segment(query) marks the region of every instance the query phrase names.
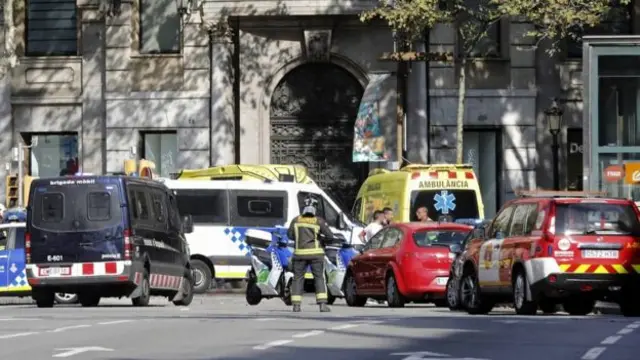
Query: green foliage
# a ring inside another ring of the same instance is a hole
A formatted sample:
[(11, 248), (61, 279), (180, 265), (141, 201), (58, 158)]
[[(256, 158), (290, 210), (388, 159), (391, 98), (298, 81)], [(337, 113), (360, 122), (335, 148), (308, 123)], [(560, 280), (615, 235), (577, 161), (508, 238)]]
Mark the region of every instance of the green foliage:
[(552, 40), (551, 52), (558, 50), (559, 41), (566, 38), (579, 39), (582, 35), (584, 30), (596, 26), (611, 16), (616, 16), (619, 11), (626, 11), (625, 7), (629, 4), (631, 0), (511, 0), (491, 0), (503, 15), (518, 17), (527, 22), (534, 24), (535, 28), (524, 35), (535, 38), (539, 41), (547, 39)]

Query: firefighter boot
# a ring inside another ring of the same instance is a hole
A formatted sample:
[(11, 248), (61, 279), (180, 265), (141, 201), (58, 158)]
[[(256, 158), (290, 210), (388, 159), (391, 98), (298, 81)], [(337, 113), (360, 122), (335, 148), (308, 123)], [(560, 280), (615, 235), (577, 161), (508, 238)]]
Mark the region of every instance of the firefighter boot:
[(329, 312), (331, 311), (329, 307), (326, 303), (323, 303), (319, 304), (320, 313), (321, 312)]
[(299, 304), (294, 304), (293, 307), (293, 312), (301, 312), (301, 305)]

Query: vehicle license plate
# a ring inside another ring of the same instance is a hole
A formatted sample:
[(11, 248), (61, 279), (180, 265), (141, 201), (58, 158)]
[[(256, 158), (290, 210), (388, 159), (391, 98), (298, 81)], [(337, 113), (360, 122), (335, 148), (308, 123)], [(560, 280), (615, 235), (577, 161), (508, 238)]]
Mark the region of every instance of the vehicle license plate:
[(66, 275), (70, 275), (71, 273), (71, 268), (69, 267), (48, 267), (46, 268), (40, 268), (39, 271), (39, 275), (42, 276), (51, 276)]
[(582, 250), (582, 258), (591, 259), (617, 259), (619, 256), (619, 251), (617, 250)]
[(445, 286), (447, 284), (448, 278), (449, 277), (438, 277), (436, 280), (437, 285)]

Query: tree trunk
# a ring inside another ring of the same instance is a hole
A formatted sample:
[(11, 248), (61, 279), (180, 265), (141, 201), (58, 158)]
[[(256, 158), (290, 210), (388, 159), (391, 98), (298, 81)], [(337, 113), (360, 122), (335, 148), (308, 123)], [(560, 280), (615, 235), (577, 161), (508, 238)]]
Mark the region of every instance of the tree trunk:
[(0, 78), (6, 75), (17, 63), (17, 57), (15, 53), (15, 29), (13, 15), (14, 0), (4, 0), (3, 14), (4, 16), (4, 27), (5, 37), (3, 57), (0, 62)]
[(466, 67), (467, 61), (466, 56), (463, 56), (460, 63), (460, 70), (458, 82), (458, 107), (457, 111), (456, 134), (456, 164), (463, 164), (463, 140), (464, 118), (465, 105), (466, 91)]

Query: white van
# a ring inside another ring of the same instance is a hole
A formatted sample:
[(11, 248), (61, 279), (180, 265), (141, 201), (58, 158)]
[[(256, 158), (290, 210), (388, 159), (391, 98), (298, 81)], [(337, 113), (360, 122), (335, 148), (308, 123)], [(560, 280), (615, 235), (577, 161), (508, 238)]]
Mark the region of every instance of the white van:
[(245, 279), (250, 268), (250, 254), (244, 238), (247, 229), (259, 229), (272, 231), (281, 226), (288, 226), (291, 220), (300, 214), (302, 202), (307, 196), (312, 195), (318, 199), (318, 216), (322, 216), (336, 233), (341, 233), (354, 244), (360, 244), (359, 235), (363, 229), (363, 225), (352, 219), (321, 189), (316, 185), (287, 182), (235, 181), (217, 180), (162, 180), (168, 188), (174, 191), (181, 216), (191, 215), (194, 223), (194, 231), (186, 235), (191, 255), (191, 263), (195, 276), (195, 292), (202, 293), (209, 289), (212, 279), (237, 280)]

